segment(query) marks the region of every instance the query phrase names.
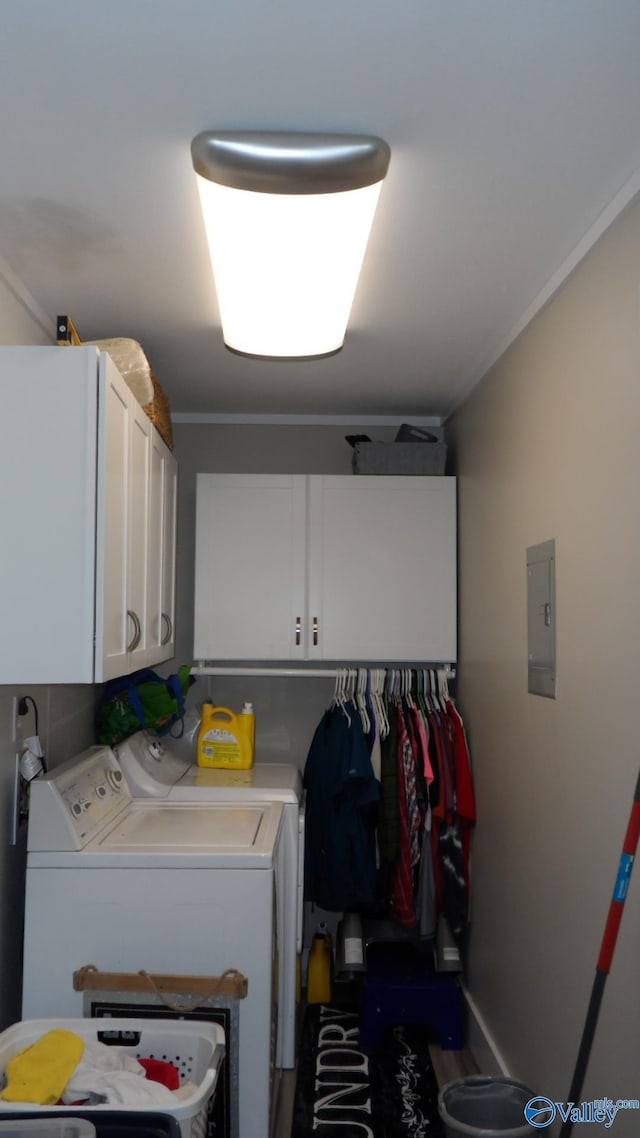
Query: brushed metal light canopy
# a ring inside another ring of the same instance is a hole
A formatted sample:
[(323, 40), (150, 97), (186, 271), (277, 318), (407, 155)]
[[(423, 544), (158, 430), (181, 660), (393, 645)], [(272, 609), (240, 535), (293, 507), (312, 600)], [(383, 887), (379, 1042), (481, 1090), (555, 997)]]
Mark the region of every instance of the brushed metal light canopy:
[(205, 131), (196, 136), (191, 145), (192, 160), (195, 171), (206, 179), (231, 188), (263, 193), (286, 194), (312, 194), (342, 192), (360, 188), (382, 181), (386, 175), (390, 159), (390, 147), (380, 137), (352, 134), (288, 132), (226, 131)]

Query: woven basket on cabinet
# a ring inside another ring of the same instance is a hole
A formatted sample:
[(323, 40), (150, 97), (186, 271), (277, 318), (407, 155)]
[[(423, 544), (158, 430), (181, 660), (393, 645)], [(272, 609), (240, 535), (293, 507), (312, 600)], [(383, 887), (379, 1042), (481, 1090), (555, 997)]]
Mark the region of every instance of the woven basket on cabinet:
[(173, 450), (172, 432), (169, 403), (166, 394), (157, 380), (153, 372), (151, 372), (154, 394), (153, 400), (142, 408), (149, 418), (170, 450)]

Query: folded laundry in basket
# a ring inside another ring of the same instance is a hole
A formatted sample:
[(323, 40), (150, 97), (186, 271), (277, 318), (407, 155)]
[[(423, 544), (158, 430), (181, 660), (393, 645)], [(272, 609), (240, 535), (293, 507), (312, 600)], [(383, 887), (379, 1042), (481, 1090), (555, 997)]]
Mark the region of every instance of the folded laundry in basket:
[(106, 1104), (131, 1108), (168, 1109), (175, 1104), (174, 1093), (161, 1084), (140, 1077), (129, 1071), (92, 1072), (88, 1071), (85, 1078), (68, 1085), (62, 1096), (62, 1103), (66, 1105), (81, 1105), (84, 1101), (87, 1105)]
[(4, 1100), (37, 1103), (43, 1105), (51, 1105), (57, 1103), (70, 1076), (76, 1068), (84, 1050), (84, 1042), (78, 1035), (65, 1029), (56, 1028), (46, 1032), (33, 1043), (20, 1051), (7, 1061), (5, 1070), (6, 1084), (0, 1095)]
[(137, 1059), (99, 1042), (87, 1041), (82, 1058), (71, 1074), (61, 1095), (62, 1102), (66, 1105), (77, 1104), (83, 1101), (93, 1103), (101, 1102), (129, 1106), (167, 1106), (175, 1102), (173, 1092), (160, 1083), (147, 1080), (145, 1068)]

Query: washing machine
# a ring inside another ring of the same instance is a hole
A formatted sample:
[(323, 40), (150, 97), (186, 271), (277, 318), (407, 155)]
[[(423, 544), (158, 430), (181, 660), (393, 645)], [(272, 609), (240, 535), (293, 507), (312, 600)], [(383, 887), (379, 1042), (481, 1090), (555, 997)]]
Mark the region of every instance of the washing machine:
[(248, 978), (248, 995), (239, 1001), (239, 1133), (242, 1138), (264, 1138), (269, 1134), (275, 1100), (274, 1086), (277, 985), (274, 963), (278, 955), (276, 910), (283, 859), (281, 803), (256, 803), (185, 802), (133, 797), (115, 753), (107, 747), (93, 747), (32, 782), (27, 847), (22, 1018), (82, 1017), (82, 993), (73, 991), (72, 973), (86, 963), (104, 970), (216, 975), (235, 967)]
[(246, 770), (203, 768), (171, 749), (171, 739), (162, 740), (147, 731), (138, 731), (114, 749), (133, 796), (185, 802), (265, 803), (279, 802), (283, 811), (281, 903), (278, 910), (280, 955), (279, 960), (279, 988), (276, 1063), (277, 1068), (294, 1068), (296, 1060), (296, 1043), (298, 962), (302, 948), (303, 926), (304, 807), (301, 772), (293, 764), (258, 763)]

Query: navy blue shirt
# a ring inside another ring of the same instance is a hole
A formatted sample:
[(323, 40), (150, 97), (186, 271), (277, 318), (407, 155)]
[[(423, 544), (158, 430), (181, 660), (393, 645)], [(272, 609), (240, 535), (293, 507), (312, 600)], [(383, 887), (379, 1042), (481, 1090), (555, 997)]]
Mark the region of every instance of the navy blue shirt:
[(329, 911), (366, 910), (375, 904), (376, 892), (375, 804), (379, 796), (379, 785), (372, 767), (369, 749), (358, 710), (350, 703), (346, 703), (349, 719), (342, 707), (337, 706), (327, 711), (316, 729), (306, 761), (303, 780), (306, 793), (305, 840), (305, 899)]

